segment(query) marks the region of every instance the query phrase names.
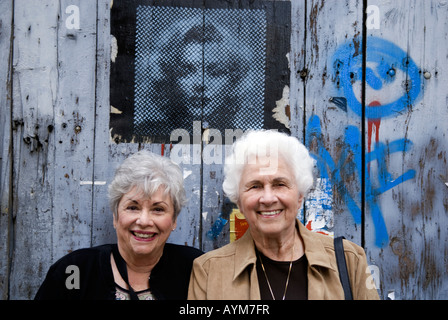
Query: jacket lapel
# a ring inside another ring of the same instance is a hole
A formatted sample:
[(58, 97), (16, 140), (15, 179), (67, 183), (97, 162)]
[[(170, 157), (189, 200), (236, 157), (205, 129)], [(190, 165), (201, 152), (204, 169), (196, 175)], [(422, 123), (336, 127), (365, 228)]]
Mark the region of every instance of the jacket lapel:
[(235, 256), (238, 259), (235, 259), (234, 280), (243, 272), (244, 272), (249, 265), (254, 265), (256, 262), (256, 257), (255, 253), (254, 242), (248, 229), (245, 234), (235, 243), (236, 247), (235, 252)]
[(249, 300), (259, 300), (260, 296), (258, 280), (256, 269), (256, 257), (254, 243), (249, 230), (243, 235), (243, 237), (236, 242), (235, 257), (238, 257), (235, 260), (235, 264), (233, 281), (234, 281), (245, 272), (249, 272), (250, 281), (249, 296)]

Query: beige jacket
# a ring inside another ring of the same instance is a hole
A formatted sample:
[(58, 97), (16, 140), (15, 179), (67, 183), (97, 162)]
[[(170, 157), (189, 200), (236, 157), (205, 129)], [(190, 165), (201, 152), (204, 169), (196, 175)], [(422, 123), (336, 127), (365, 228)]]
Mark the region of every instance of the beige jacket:
[[(260, 300), (260, 295), (257, 274), (255, 265), (256, 257), (253, 239), (248, 231), (242, 238), (221, 248), (209, 252), (195, 259), (190, 281), (188, 299), (195, 300)], [(333, 300), (344, 299), (344, 294), (339, 278), (332, 237), (327, 236), (309, 231), (298, 220), (299, 231), (304, 243), (305, 252), (308, 262), (308, 299), (313, 300), (320, 300), (329, 299)], [(354, 300), (371, 299), (379, 299), (378, 293), (374, 287), (367, 265), (366, 257), (363, 248), (344, 239), (344, 248)]]

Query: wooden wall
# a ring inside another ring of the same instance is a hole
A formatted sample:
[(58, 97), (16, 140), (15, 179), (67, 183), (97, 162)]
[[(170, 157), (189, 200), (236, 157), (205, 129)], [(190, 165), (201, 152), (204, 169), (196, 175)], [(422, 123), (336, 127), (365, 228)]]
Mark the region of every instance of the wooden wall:
[[(448, 40), (448, 4), (444, 1), (402, 0), (398, 1), (376, 0), (293, 0), (291, 4), (291, 28), (289, 61), (290, 65), (290, 84), (284, 92), (289, 103), (289, 125), (291, 132), (307, 145), (317, 161), (316, 183), (301, 214), (304, 223), (315, 231), (345, 236), (365, 248), (382, 298), (409, 299), (448, 299), (448, 237), (447, 233), (448, 191), (447, 141), (448, 127)], [(170, 145), (158, 144), (114, 143), (109, 135), (111, 42), (110, 33), (110, 0), (89, 1), (73, 0), (6, 0), (0, 2), (0, 130), (3, 137), (0, 142), (0, 294), (3, 299), (29, 299), (33, 297), (51, 264), (71, 250), (115, 241), (112, 217), (107, 202), (107, 188), (116, 167), (126, 156), (142, 148), (170, 157)], [(229, 243), (229, 222), (210, 238), (210, 232), (223, 210), (222, 165), (218, 164), (182, 164), (189, 202), (180, 215), (177, 228), (169, 241), (198, 247), (206, 251)], [(201, 148), (191, 144), (186, 152), (201, 159)], [(222, 1), (223, 5), (232, 8), (248, 5), (243, 1)], [(205, 135), (203, 148), (209, 143)]]

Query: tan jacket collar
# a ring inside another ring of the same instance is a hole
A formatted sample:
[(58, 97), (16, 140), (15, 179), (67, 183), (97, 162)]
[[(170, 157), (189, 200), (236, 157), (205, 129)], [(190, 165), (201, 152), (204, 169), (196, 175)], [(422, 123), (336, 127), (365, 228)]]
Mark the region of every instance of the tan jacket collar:
[(337, 270), (337, 267), (331, 263), (331, 260), (321, 240), (314, 235), (316, 234), (309, 230), (301, 223), (297, 219), (297, 223), (299, 226), (299, 232), (303, 240), (305, 249), (305, 254), (307, 258), (308, 262), (310, 266), (319, 266), (338, 271)]
[[(337, 270), (336, 266), (332, 265), (329, 257), (322, 242), (317, 238), (313, 237), (313, 232), (309, 231), (298, 219), (297, 224), (299, 227), (299, 232), (303, 240), (307, 259), (310, 266), (319, 266), (334, 270)], [(249, 265), (255, 265), (256, 261), (256, 256), (253, 239), (248, 229), (248, 231), (234, 244), (236, 245), (235, 254), (235, 260), (234, 281)]]
[(235, 269), (234, 276), (233, 280), (235, 280), (248, 266), (256, 263), (256, 257), (254, 241), (248, 229), (243, 236), (235, 243), (236, 247), (235, 252)]

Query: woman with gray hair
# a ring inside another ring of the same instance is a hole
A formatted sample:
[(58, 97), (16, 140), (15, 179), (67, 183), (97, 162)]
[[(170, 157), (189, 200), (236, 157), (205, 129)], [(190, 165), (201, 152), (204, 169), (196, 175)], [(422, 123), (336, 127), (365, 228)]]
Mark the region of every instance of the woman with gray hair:
[[(331, 299), (344, 299), (344, 291), (339, 276), (332, 237), (308, 231), (297, 218), (298, 212), (313, 182), (313, 172), (314, 162), (306, 149), (296, 138), (274, 131), (252, 131), (247, 133), (234, 143), (232, 153), (225, 161), (223, 189), (229, 199), (235, 203), (246, 218), (249, 227), (242, 238), (223, 247), (205, 254), (195, 260), (191, 277), (188, 299), (262, 299), (266, 300)], [(355, 299), (378, 299), (378, 293), (368, 280), (369, 274), (364, 249), (349, 241), (344, 241), (344, 252), (350, 279), (351, 290)]]
[[(77, 250), (62, 258), (51, 267), (35, 299), (110, 299), (121, 300), (186, 299), (192, 263), (202, 252), (194, 248), (166, 243), (171, 232), (176, 228), (177, 218), (185, 201), (182, 172), (176, 164), (169, 159), (145, 151), (141, 151), (127, 158), (117, 169), (113, 180), (109, 187), (109, 198), (114, 217), (113, 222), (117, 237), (117, 243)], [(77, 266), (80, 278), (76, 288), (67, 285), (67, 276), (66, 271), (68, 266)]]

